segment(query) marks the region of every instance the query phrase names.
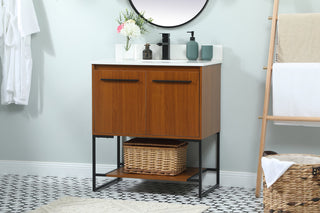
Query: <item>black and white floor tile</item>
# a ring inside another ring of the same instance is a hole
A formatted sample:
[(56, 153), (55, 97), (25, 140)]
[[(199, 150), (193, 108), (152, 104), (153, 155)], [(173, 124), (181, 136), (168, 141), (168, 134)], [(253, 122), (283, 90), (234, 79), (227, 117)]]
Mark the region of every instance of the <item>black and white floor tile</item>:
[[(211, 207), (207, 212), (240, 212), (263, 212), (262, 198), (256, 198), (254, 189), (241, 188), (237, 187), (220, 187), (200, 200), (197, 196), (198, 186), (193, 184), (181, 184), (166, 182), (159, 182), (145, 181), (130, 179), (125, 179), (116, 184), (97, 192), (92, 192), (92, 183), (90, 178), (85, 178), (57, 177), (49, 176), (45, 177), (39, 176), (0, 175), (0, 213), (19, 213), (29, 211), (62, 197), (67, 196), (120, 199), (125, 200), (152, 201), (176, 203), (187, 204), (204, 204)], [(98, 179), (98, 184), (105, 182), (106, 178)]]

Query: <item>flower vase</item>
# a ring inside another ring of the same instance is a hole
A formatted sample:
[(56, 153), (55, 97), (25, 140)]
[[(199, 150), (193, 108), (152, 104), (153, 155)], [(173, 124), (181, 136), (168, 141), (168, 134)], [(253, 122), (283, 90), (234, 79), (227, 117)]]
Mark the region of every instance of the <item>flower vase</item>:
[(134, 60), (135, 58), (135, 51), (134, 47), (130, 47), (127, 51), (124, 47), (123, 50), (123, 59), (126, 60)]

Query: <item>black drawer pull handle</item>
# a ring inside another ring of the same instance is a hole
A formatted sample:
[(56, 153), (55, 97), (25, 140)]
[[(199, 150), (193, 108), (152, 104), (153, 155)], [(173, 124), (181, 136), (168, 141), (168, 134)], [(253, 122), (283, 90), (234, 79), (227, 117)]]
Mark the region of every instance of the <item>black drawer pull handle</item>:
[(137, 82), (140, 80), (138, 79), (102, 79), (104, 78), (100, 79), (103, 81), (116, 82)]
[(192, 81), (184, 80), (153, 80), (153, 82), (158, 83), (192, 83)]

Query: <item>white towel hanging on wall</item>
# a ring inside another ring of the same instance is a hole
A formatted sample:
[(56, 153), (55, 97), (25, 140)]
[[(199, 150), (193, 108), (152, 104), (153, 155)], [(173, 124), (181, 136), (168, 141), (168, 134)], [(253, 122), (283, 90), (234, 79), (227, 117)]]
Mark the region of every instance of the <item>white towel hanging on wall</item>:
[(31, 35), (40, 31), (32, 0), (2, 0), (2, 4), (1, 9), (2, 19), (0, 23), (3, 30), (3, 34), (0, 40), (3, 49), (1, 50), (2, 72), (1, 97), (1, 104), (7, 105), (13, 103), (23, 105), (28, 105), (31, 83), (32, 67), (31, 44)]

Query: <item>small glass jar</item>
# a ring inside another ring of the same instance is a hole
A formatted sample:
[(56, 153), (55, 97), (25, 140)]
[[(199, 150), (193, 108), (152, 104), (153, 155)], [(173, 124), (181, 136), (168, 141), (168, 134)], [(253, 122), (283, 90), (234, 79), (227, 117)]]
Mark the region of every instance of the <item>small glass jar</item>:
[(145, 49), (143, 51), (143, 58), (144, 60), (148, 60), (152, 59), (152, 52), (150, 48), (150, 44), (148, 43), (145, 44)]

